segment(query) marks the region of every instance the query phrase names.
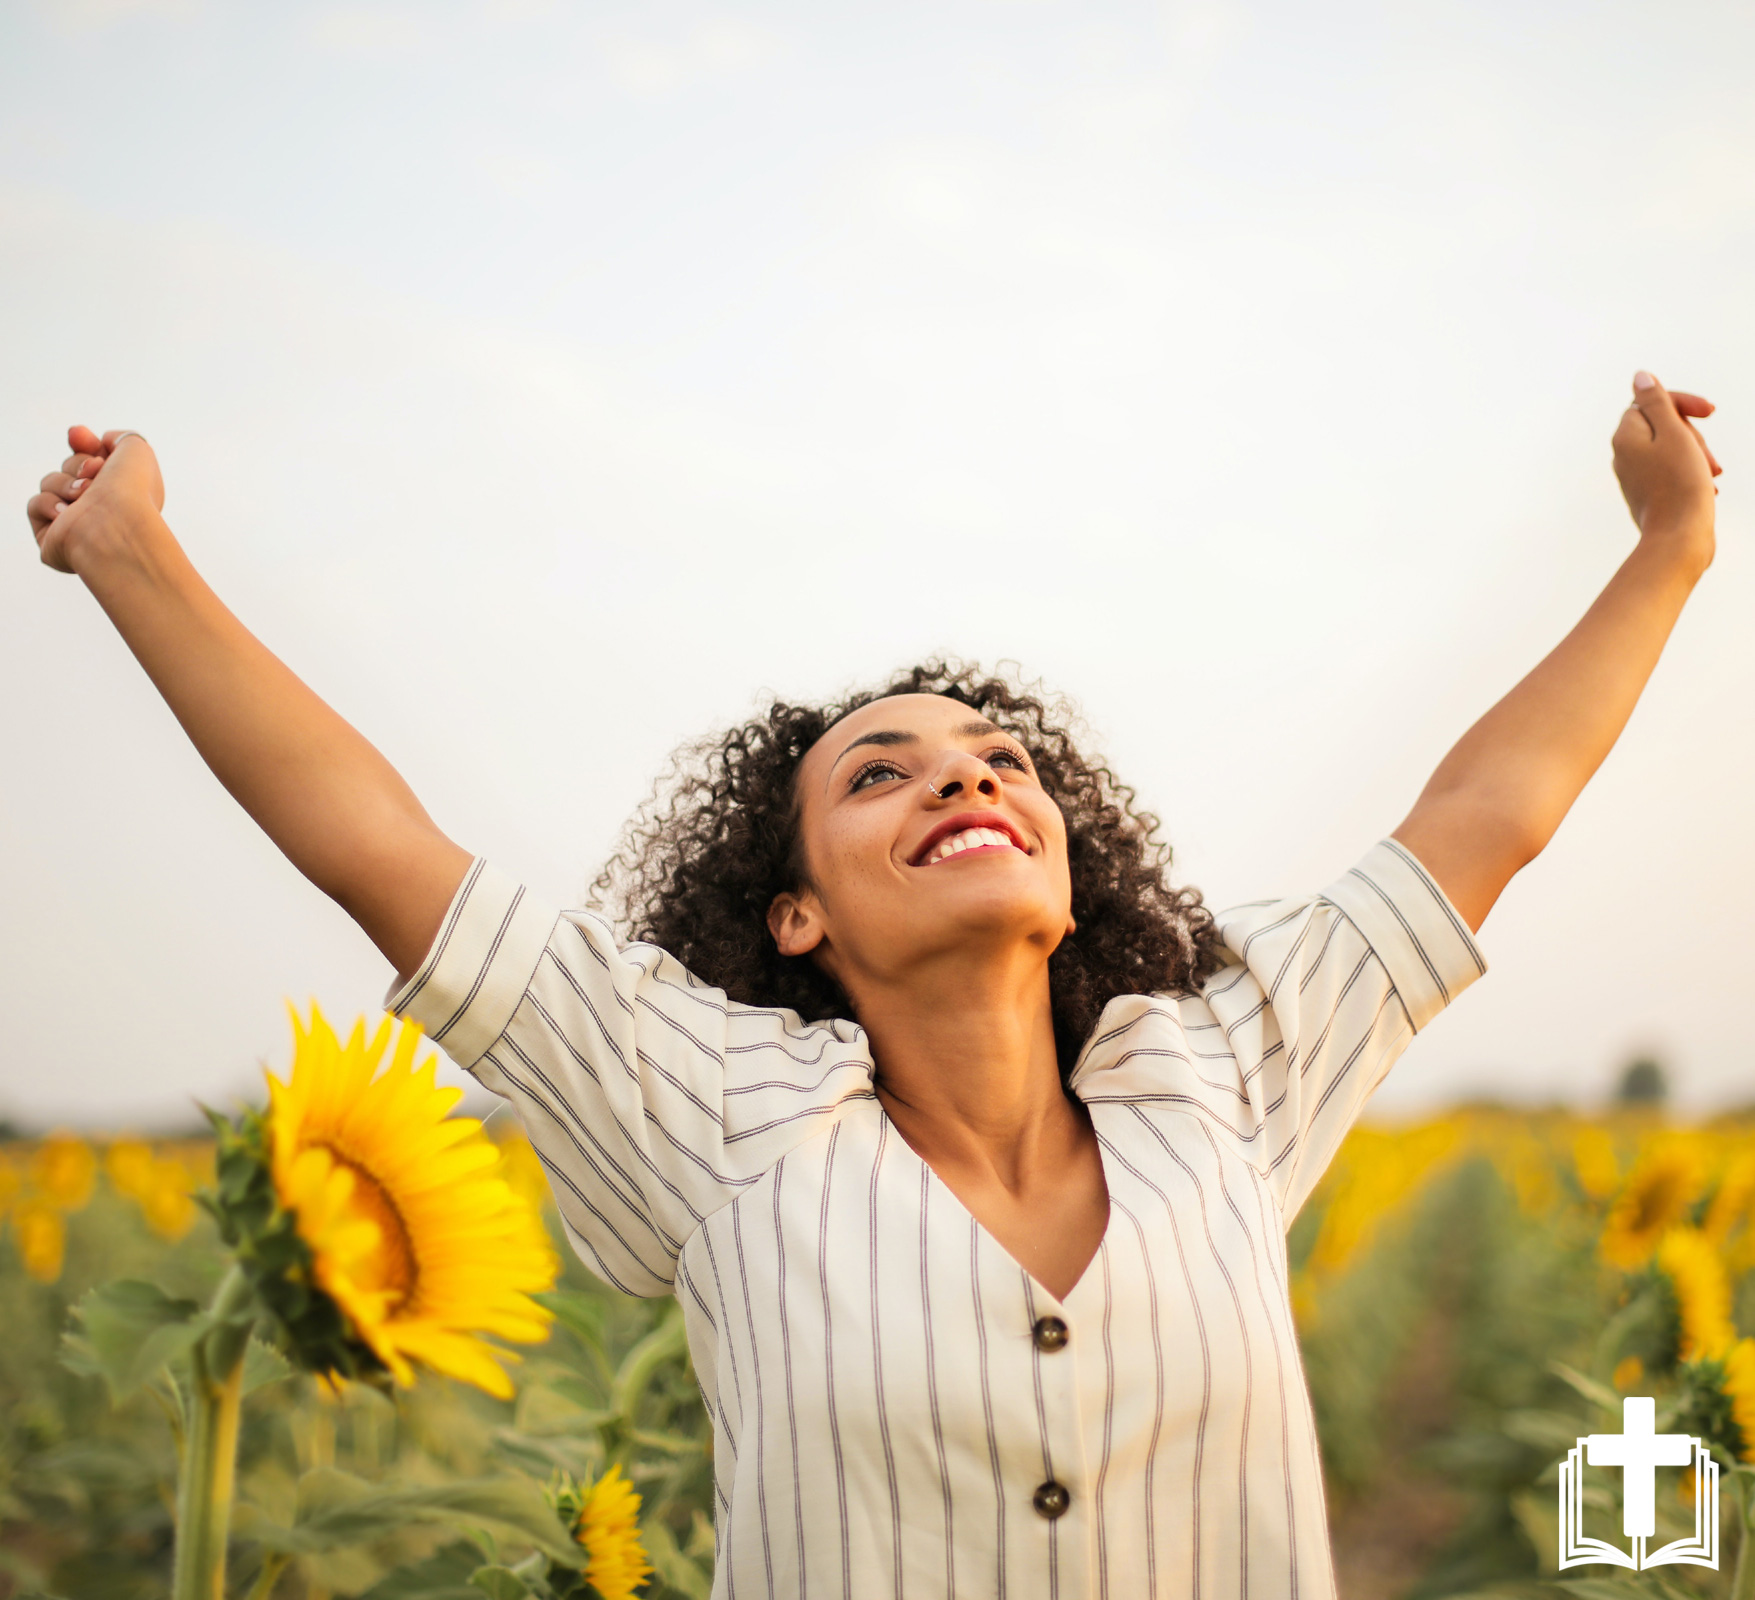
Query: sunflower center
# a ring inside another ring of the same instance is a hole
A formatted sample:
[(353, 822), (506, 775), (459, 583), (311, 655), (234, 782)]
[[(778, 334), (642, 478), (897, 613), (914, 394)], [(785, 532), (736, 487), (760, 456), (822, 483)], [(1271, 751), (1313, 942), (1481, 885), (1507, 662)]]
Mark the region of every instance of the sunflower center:
[(1677, 1207), (1680, 1182), (1666, 1174), (1660, 1177), (1640, 1196), (1632, 1224), (1633, 1231), (1643, 1233), (1664, 1224)]
[(414, 1295), (418, 1279), (418, 1263), (407, 1226), (389, 1193), (369, 1170), (329, 1147), (335, 1163), (351, 1172), (355, 1184), (347, 1202), (350, 1209), (377, 1224), (379, 1238), (371, 1251), (353, 1264), (350, 1274), (359, 1289), (369, 1292), (388, 1292), (391, 1297), (388, 1309), (394, 1311), (405, 1305)]

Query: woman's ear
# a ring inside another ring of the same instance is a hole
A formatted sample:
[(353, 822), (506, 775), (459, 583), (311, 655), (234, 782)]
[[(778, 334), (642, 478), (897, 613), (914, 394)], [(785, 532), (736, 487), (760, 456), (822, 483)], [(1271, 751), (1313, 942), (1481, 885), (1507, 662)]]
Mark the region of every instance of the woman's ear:
[(807, 890), (802, 893), (784, 892), (774, 897), (767, 914), (767, 925), (781, 954), (788, 956), (803, 956), (816, 949), (823, 939), (825, 931), (819, 907), (813, 894)]

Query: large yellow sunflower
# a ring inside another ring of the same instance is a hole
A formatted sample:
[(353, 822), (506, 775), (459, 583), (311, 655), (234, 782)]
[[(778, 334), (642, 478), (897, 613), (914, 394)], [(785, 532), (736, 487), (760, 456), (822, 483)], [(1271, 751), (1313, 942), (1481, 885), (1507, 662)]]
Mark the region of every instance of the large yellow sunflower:
[(1704, 1188), (1707, 1173), (1699, 1152), (1688, 1142), (1679, 1141), (1655, 1147), (1640, 1158), (1605, 1220), (1599, 1246), (1603, 1258), (1611, 1265), (1626, 1270), (1635, 1270), (1648, 1260), (1663, 1235), (1682, 1218)]
[(1666, 1233), (1657, 1250), (1657, 1265), (1671, 1283), (1676, 1298), (1680, 1325), (1679, 1354), (1683, 1360), (1721, 1359), (1737, 1340), (1731, 1307), (1731, 1289), (1728, 1275), (1712, 1241), (1696, 1228), (1680, 1227)]
[(413, 1361), (508, 1398), (513, 1388), (498, 1361), (510, 1355), (484, 1342), (483, 1333), (526, 1343), (546, 1338), (551, 1317), (528, 1296), (553, 1285), (558, 1264), (539, 1214), (494, 1172), (500, 1154), (476, 1119), (447, 1117), (463, 1091), (435, 1083), (436, 1056), (414, 1065), (421, 1030), (404, 1021), (387, 1069), (379, 1071), (394, 1030), (387, 1016), (369, 1041), (362, 1018), (344, 1046), (314, 1005), (308, 1029), (294, 1012), (295, 1058), (289, 1082), (270, 1077), (270, 1169), (276, 1199), (296, 1220), (297, 1232), (310, 1252), (312, 1277), (341, 1310), (353, 1330), (403, 1385), (413, 1381)]

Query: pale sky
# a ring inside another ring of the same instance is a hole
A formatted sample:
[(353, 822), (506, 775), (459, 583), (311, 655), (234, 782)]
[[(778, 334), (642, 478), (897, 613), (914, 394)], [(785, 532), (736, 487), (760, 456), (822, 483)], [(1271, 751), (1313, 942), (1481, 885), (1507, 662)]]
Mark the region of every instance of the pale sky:
[(1721, 550), (1625, 738), (1544, 857), (1514, 883), (1481, 935), (1493, 971), (1413, 1045), (1373, 1108), (1406, 1115), (1470, 1094), (1595, 1102), (1635, 1051), (1661, 1053), (1689, 1110), (1755, 1100), (1745, 1009), (1754, 992), (1755, 532), (1755, 9), (1697, 2), (1078, 3), (221, 5), (197, 0), (0, 6), (0, 478), (15, 510), (0, 553), (0, 1116), (148, 1128), (186, 1119), (192, 1095), (227, 1103), (288, 1057), (287, 996), (348, 1019), (382, 1000), (387, 965), (218, 789), (84, 590), (39, 568), (21, 509), (73, 421), (145, 431), (161, 455), (172, 527), (233, 609), (397, 762), (443, 828), (557, 901), (574, 902), (673, 745), (747, 713), (763, 690), (825, 696), (935, 650), (1019, 662), (1083, 704), (1099, 746), (1163, 819), (1183, 878), (1219, 904), (1318, 889), (1397, 823), (1446, 747), (1566, 631), (1632, 545), (1607, 446), (1637, 365), (1720, 402)]

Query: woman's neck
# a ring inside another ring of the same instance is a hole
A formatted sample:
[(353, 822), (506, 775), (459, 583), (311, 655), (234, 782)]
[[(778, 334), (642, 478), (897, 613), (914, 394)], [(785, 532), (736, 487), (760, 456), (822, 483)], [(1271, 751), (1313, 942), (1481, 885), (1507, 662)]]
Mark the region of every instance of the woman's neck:
[(858, 993), (858, 1013), (873, 1047), (878, 1098), (900, 1135), (995, 1241), (1044, 1288), (1063, 1300), (1081, 1280), (1105, 1234), (1110, 1206), (1100, 1151), (1090, 1119), (1062, 1086), (1057, 1064), (1046, 963), (1038, 958), (1033, 967), (1007, 971), (965, 961), (957, 972), (936, 969), (930, 981)]
[(898, 985), (860, 986), (856, 1011), (871, 1043), (876, 1068), (875, 1089), (893, 1123), (913, 1149), (948, 1181), (955, 1171), (978, 1175), (1014, 1193), (1030, 1188), (1042, 1165), (1065, 1159), (1069, 1147), (1088, 1135), (1085, 1122), (1065, 1092), (1059, 1074), (1046, 963), (1037, 955), (1033, 961), (939, 965)]

